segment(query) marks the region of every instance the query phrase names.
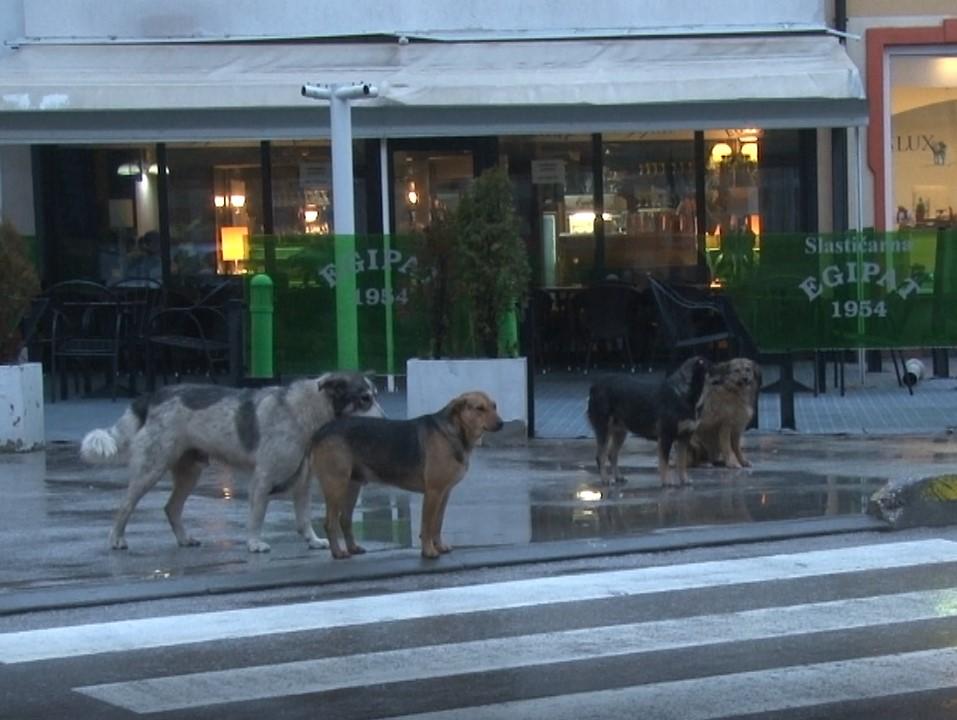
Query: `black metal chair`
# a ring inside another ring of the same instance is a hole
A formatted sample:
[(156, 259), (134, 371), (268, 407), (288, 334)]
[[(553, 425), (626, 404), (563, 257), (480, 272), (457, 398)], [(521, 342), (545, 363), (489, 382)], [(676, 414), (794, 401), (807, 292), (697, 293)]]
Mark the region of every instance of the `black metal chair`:
[(716, 359), (722, 346), (726, 347), (732, 357), (740, 350), (739, 332), (734, 319), (728, 317), (727, 304), (715, 300), (691, 298), (649, 275), (648, 280), (656, 306), (659, 320), (657, 341), (659, 345), (666, 345), (669, 359), (669, 367), (676, 366), (684, 354), (692, 354), (700, 349), (710, 349), (712, 358)]
[(67, 372), (71, 366), (81, 368), (86, 392), (91, 390), (90, 365), (96, 363), (109, 364), (108, 378), (112, 399), (116, 400), (116, 384), (119, 368), (120, 347), (122, 334), (122, 318), (117, 298), (107, 287), (93, 282), (77, 280), (61, 282), (49, 288), (45, 295), (49, 300), (52, 317), (50, 345), (51, 379), (52, 383), (51, 403), (57, 400), (57, 381), (59, 380), (61, 397), (67, 394)]
[(109, 286), (118, 301), (123, 322), (123, 331), (121, 339), (121, 357), (126, 366), (131, 394), (136, 394), (136, 374), (147, 374), (147, 343), (149, 322), (154, 313), (164, 306), (165, 292), (161, 282), (147, 277), (127, 277)]
[(599, 343), (605, 343), (613, 350), (623, 351), (628, 370), (634, 371), (635, 363), (631, 345), (631, 339), (639, 309), (640, 297), (636, 289), (629, 285), (618, 283), (606, 283), (597, 285), (584, 289), (576, 299), (580, 312), (581, 329), (586, 347), (583, 373), (587, 374), (591, 367), (592, 352)]
[(192, 372), (200, 372), (215, 382), (217, 372), (228, 368), (230, 348), (228, 326), (225, 314), (215, 308), (195, 305), (183, 308), (167, 308), (154, 313), (148, 322), (146, 343), (148, 384), (150, 391), (155, 390), (156, 360), (158, 355), (162, 355), (162, 371), (165, 384), (171, 372), (177, 381), (185, 374)]

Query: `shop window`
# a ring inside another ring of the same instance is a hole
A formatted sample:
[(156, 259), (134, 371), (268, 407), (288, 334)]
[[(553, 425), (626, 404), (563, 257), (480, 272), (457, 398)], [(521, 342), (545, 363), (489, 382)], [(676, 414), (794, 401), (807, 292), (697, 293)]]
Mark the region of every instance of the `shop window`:
[(472, 181), (474, 173), (474, 159), (471, 150), (398, 150), (393, 153), (393, 206), (395, 210), (395, 232), (400, 235), (420, 232), (429, 225), (434, 214), (438, 211), (454, 211), (461, 196)]
[(509, 171), (513, 179), (521, 178), (519, 198), (526, 197), (527, 182), (531, 184), (530, 200), (532, 219), (531, 232), (541, 240), (531, 244), (539, 249), (531, 259), (542, 286), (561, 286), (587, 284), (594, 274), (595, 236), (594, 180), (592, 138), (588, 135), (569, 136), (552, 136), (503, 138), (500, 145), (502, 155), (508, 159)]
[[(803, 146), (801, 131), (747, 128), (705, 131), (705, 243), (711, 272), (725, 280), (732, 279), (759, 260), (764, 244), (765, 260), (775, 260), (792, 245), (774, 240), (774, 236), (813, 230), (811, 215), (813, 188), (805, 155), (814, 149)], [(762, 244), (762, 238), (770, 241)]]
[(71, 146), (42, 148), (39, 153), (42, 188), (38, 202), (44, 217), (43, 226), (46, 266), (46, 282), (53, 282), (70, 279), (88, 279), (108, 283), (132, 276), (160, 278), (161, 273), (157, 194), (158, 174), (154, 148), (150, 146)]
[(272, 196), (274, 219), (274, 232), (278, 235), (322, 235), (331, 233), (333, 226), (331, 149), (329, 143), (273, 143), (271, 147), (272, 169)]
[(891, 139), (892, 177), (890, 207), (893, 214), (887, 227), (914, 232), (957, 226), (957, 104), (957, 56), (895, 54), (890, 57)]
[(187, 283), (206, 276), (242, 273), (246, 271), (249, 257), (250, 238), (263, 232), (262, 189), (259, 144), (246, 146), (172, 145), (168, 147), (169, 181), (169, 212), (171, 275)]
[(663, 278), (695, 283), (699, 273), (695, 184), (694, 137), (691, 131), (603, 135), (603, 161), (606, 275), (632, 283), (647, 273)]

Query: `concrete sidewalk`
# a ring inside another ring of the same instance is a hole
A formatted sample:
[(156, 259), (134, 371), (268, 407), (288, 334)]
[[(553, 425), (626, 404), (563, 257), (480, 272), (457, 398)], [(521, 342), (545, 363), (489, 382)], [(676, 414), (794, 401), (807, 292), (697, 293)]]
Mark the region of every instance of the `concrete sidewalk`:
[[(534, 440), (527, 445), (477, 448), (467, 479), (453, 492), (446, 520), (446, 538), (458, 549), (437, 561), (422, 561), (416, 549), (422, 497), (374, 485), (365, 488), (356, 512), (356, 529), (369, 554), (334, 562), (327, 551), (309, 551), (295, 532), (291, 503), (280, 499), (270, 504), (264, 535), (274, 549), (267, 555), (250, 555), (245, 549), (246, 479), (218, 465), (210, 466), (187, 505), (184, 520), (203, 545), (197, 548), (177, 548), (162, 509), (171, 486), (167, 479), (141, 502), (128, 527), (129, 551), (111, 551), (106, 544), (112, 516), (126, 486), (125, 468), (87, 467), (78, 458), (76, 441), (88, 428), (112, 423), (125, 406), (123, 402), (80, 401), (48, 407), (50, 445), (44, 453), (0, 456), (0, 479), (5, 491), (0, 510), (0, 543), (5, 561), (0, 568), (0, 614), (27, 609), (322, 583), (494, 565), (887, 528), (862, 512), (869, 497), (891, 478), (951, 472), (957, 463), (957, 440), (947, 432), (924, 436), (818, 436), (755, 431), (746, 435), (745, 448), (755, 467), (740, 471), (706, 468), (692, 470), (693, 487), (662, 490), (658, 485), (653, 443), (630, 438), (621, 461), (629, 483), (609, 488), (599, 485), (592, 440)], [(315, 502), (316, 525), (320, 523), (321, 503)]]

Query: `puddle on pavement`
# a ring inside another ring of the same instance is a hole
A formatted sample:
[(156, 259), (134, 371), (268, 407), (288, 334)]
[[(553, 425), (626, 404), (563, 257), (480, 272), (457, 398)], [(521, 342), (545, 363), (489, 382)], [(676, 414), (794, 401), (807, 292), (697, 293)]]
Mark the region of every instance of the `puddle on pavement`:
[[(674, 528), (843, 515), (863, 514), (870, 496), (887, 483), (884, 479), (790, 472), (784, 477), (779, 473), (718, 474), (704, 480), (696, 479), (694, 487), (661, 489), (654, 471), (632, 472), (630, 483), (606, 487), (591, 479), (576, 484), (563, 480), (535, 482), (522, 494), (516, 493), (493, 505), (475, 507), (450, 505), (445, 525), (452, 545), (487, 545), (602, 538)], [(354, 523), (359, 538), (396, 547), (418, 546), (417, 536), (421, 513), (420, 497), (366, 487), (356, 509)]]
[[(547, 458), (523, 459), (522, 464), (504, 463), (485, 466), (481, 483), (474, 479), (454, 489), (445, 524), (446, 539), (454, 546), (487, 546), (574, 539), (594, 539), (686, 527), (863, 513), (869, 498), (885, 484), (885, 479), (778, 470), (735, 472), (724, 470), (699, 470), (693, 487), (661, 489), (654, 468), (622, 466), (629, 483), (602, 487), (591, 462), (582, 459), (580, 449), (573, 454), (559, 450)], [(125, 485), (125, 469), (120, 467), (93, 473), (79, 462), (74, 447), (52, 447), (43, 453), (16, 462), (45, 483), (46, 491), (35, 511), (72, 527), (107, 526)], [(418, 547), (422, 496), (371, 484), (363, 490), (353, 521), (356, 534), (369, 550)], [(187, 503), (186, 516), (192, 528), (209, 543), (219, 538), (241, 546), (246, 515), (246, 478), (214, 464), (207, 469), (195, 493), (199, 497), (232, 503), (236, 509), (208, 517)], [(280, 542), (290, 542), (292, 506), (288, 501), (270, 506), (266, 529)], [(168, 533), (163, 516), (140, 509), (134, 520), (141, 533), (143, 523), (154, 523), (159, 536)], [(321, 533), (322, 507), (320, 495), (313, 502), (314, 523)], [(156, 490), (166, 500), (170, 486), (167, 478)], [(200, 556), (186, 563), (195, 566)]]

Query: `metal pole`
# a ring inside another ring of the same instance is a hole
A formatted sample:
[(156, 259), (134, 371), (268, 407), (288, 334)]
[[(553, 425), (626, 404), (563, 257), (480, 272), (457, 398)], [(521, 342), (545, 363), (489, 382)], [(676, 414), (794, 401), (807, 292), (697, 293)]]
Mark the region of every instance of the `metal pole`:
[(351, 110), (348, 100), (333, 93), (330, 100), (331, 142), (333, 190), (333, 220), (336, 279), (336, 303), (338, 367), (345, 370), (359, 370), (355, 264), (355, 239)]
[(333, 220), (336, 279), (337, 353), (338, 367), (345, 370), (359, 370), (355, 264), (355, 241), (351, 113), (350, 100), (378, 96), (377, 88), (365, 83), (352, 85), (333, 85), (328, 87), (312, 84), (302, 85), (302, 96), (330, 101), (330, 120), (333, 186)]
[[(394, 299), (392, 279), (392, 263), (387, 260), (384, 264), (385, 320), (386, 364), (387, 389), (390, 393), (395, 391), (395, 359), (394, 336)], [(383, 258), (388, 259), (391, 251), (390, 200), (389, 187), (390, 185), (387, 140), (383, 137), (380, 141), (380, 175), (383, 239)]]
[[(856, 212), (855, 224), (858, 240), (863, 240), (863, 194), (862, 179), (863, 175), (862, 154), (862, 137), (859, 125), (854, 128), (855, 132), (856, 154)], [(858, 348), (858, 358), (859, 380), (863, 387), (865, 379), (865, 353), (863, 348)], [(863, 297), (863, 283), (859, 280), (857, 297), (859, 304)], [(858, 266), (862, 267), (862, 243), (858, 243)], [(863, 319), (859, 317), (858, 322), (859, 331), (863, 333)]]

